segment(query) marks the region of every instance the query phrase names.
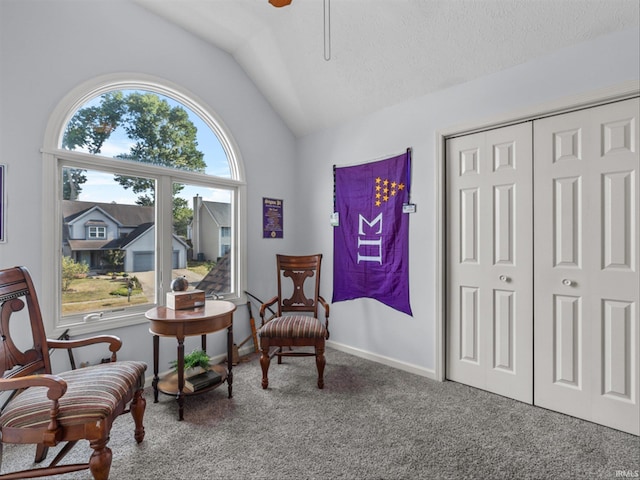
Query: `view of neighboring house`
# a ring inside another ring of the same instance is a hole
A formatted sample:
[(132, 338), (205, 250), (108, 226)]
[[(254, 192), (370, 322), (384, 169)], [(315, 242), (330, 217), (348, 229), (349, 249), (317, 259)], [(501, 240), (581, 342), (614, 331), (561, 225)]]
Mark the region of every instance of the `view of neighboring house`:
[(188, 238), (192, 241), (194, 259), (203, 260), (217, 261), (231, 250), (231, 204), (211, 201), (205, 201), (199, 196), (193, 197), (194, 214), (192, 222), (188, 229)]
[[(89, 202), (65, 200), (62, 204), (63, 212), (63, 254), (72, 258), (76, 261), (88, 264), (92, 272), (99, 272), (113, 268), (104, 257), (109, 250), (120, 250), (125, 251), (123, 271), (129, 272), (154, 271), (155, 252), (154, 207), (108, 203)], [(186, 268), (189, 245), (178, 236), (173, 235), (173, 268)]]

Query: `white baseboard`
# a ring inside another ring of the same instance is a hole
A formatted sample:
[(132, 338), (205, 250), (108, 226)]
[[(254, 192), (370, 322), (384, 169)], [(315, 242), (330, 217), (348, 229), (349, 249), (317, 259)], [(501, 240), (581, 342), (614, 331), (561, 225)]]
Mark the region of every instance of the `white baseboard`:
[(408, 372), (435, 380), (438, 380), (434, 370), (403, 362), (388, 357), (352, 347), (329, 340), (326, 343), (327, 346), (346, 353), (369, 360)]
[[(325, 343), (329, 347), (355, 356), (369, 360), (401, 370), (438, 381), (434, 370), (403, 362), (388, 357), (352, 347), (336, 342), (330, 340)], [(248, 345), (239, 349), (239, 353), (240, 357), (253, 353), (254, 351), (253, 345)], [(214, 365), (222, 362), (226, 359), (226, 353), (211, 357)], [(151, 387), (154, 374), (151, 372), (145, 379), (145, 387)], [(169, 373), (170, 369), (159, 373), (160, 378)]]

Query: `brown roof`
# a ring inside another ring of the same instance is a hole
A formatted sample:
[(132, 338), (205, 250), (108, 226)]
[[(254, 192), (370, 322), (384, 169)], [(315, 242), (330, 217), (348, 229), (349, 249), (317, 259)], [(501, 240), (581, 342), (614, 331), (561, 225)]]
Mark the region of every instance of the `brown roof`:
[(62, 212), (65, 223), (68, 223), (79, 216), (95, 207), (99, 208), (116, 221), (122, 226), (133, 227), (146, 223), (150, 223), (154, 221), (155, 209), (151, 206), (128, 205), (124, 204), (95, 202), (90, 202), (63, 200), (62, 205)]
[(201, 290), (205, 291), (206, 294), (214, 293), (219, 294), (229, 293), (231, 289), (230, 280), (231, 282), (230, 261), (230, 253), (225, 254), (198, 284), (195, 288)]
[(88, 250), (99, 250), (105, 247), (106, 244), (110, 243), (110, 240), (106, 240), (69, 240), (68, 242), (70, 247), (73, 251)]

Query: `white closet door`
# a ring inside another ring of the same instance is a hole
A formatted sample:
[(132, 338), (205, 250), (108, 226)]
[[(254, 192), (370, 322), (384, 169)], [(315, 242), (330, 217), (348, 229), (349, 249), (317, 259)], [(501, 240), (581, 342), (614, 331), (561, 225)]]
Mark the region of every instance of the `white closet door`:
[(533, 278), (531, 253), (532, 249), (532, 131), (531, 122), (447, 140), (447, 230), (449, 250), (447, 256), (447, 378), (529, 403), (533, 401), (532, 382), (532, 290)]
[(534, 353), (535, 357), (534, 400), (537, 405), (639, 435), (640, 418), (639, 399), (639, 304), (640, 286), (638, 265), (640, 250), (638, 175), (639, 171), (639, 100), (635, 99), (544, 119), (534, 122), (534, 218), (535, 298)]

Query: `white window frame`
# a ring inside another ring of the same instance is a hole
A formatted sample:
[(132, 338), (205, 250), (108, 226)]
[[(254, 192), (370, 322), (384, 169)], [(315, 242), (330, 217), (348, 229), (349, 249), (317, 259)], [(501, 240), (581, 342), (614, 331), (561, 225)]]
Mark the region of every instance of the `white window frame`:
[[(106, 239), (107, 237), (107, 228), (104, 226), (88, 226), (87, 229), (87, 239)], [(94, 232), (93, 234), (91, 233)]]
[[(42, 311), (56, 313), (43, 316), (47, 335), (59, 335), (68, 328), (71, 335), (93, 333), (146, 322), (144, 312), (151, 306), (130, 307), (124, 315), (84, 322), (79, 316), (70, 323), (61, 319), (61, 286), (60, 263), (62, 252), (61, 192), (62, 184), (62, 165), (156, 178), (156, 251), (165, 255), (156, 255), (156, 279), (158, 304), (165, 304), (166, 292), (170, 291), (172, 263), (172, 203), (172, 186), (174, 182), (213, 188), (230, 189), (233, 193), (232, 224), (234, 228), (232, 234), (232, 292), (224, 299), (240, 304), (245, 303), (246, 277), (246, 187), (244, 171), (239, 149), (222, 120), (194, 94), (175, 84), (153, 76), (126, 73), (101, 76), (84, 83), (66, 95), (53, 112), (47, 125), (42, 151), (43, 169), (43, 224), (42, 259), (43, 284), (48, 288), (41, 288), (39, 298)], [(229, 179), (198, 173), (178, 170), (62, 149), (60, 147), (65, 128), (74, 113), (92, 98), (114, 90), (144, 90), (173, 98), (201, 117), (217, 136), (228, 158), (231, 175)]]

